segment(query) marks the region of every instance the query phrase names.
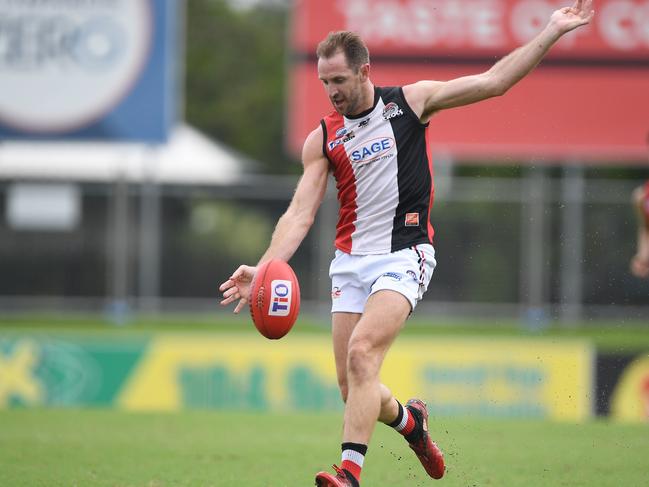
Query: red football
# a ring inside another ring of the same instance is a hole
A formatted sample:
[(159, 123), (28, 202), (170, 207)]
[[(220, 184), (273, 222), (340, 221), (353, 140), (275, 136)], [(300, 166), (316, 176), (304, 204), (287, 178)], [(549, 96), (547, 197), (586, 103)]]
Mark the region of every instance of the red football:
[(279, 259), (272, 259), (259, 266), (251, 285), (249, 306), (253, 322), (260, 333), (270, 339), (279, 339), (290, 331), (298, 316), (300, 305), (300, 294), (299, 283), (293, 270), (287, 262)]

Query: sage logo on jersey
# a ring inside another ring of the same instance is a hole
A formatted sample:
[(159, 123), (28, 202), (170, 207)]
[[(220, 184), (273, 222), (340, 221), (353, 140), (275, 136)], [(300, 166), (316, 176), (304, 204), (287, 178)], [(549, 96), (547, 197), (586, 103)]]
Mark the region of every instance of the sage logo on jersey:
[(383, 118), (387, 121), (393, 118), (395, 118), (403, 115), (403, 110), (394, 102), (389, 102), (385, 107), (382, 113)]
[(361, 147), (352, 151), (350, 155), (350, 159), (352, 163), (365, 164), (379, 160), (383, 156), (396, 146), (393, 138), (387, 137), (381, 137), (379, 138), (371, 139), (368, 143)]
[(286, 316), (290, 313), (292, 290), (292, 285), (291, 281), (285, 280), (273, 280), (271, 283), (271, 299), (268, 314), (271, 316)]

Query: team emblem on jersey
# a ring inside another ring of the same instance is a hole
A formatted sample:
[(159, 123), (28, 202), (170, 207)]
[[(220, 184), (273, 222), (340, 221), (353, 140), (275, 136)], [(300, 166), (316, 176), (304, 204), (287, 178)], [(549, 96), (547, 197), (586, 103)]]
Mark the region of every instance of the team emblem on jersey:
[(405, 218), (405, 226), (419, 226), (419, 213), (406, 213)]
[(336, 147), (349, 141), (356, 137), (353, 131), (350, 132), (345, 134), (345, 135), (334, 140), (329, 142), (328, 145), (329, 150), (331, 151), (336, 148)]
[(369, 124), (370, 120), (370, 118), (367, 118), (363, 120), (358, 124), (358, 128), (362, 128), (367, 126)]
[(402, 109), (394, 102), (390, 102), (384, 107), (382, 114), (383, 118), (387, 121), (394, 118), (404, 115)]

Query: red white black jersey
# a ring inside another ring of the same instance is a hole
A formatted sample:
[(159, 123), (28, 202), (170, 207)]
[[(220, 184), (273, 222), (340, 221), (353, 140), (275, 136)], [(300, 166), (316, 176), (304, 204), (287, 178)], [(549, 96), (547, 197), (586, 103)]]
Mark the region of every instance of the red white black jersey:
[(432, 162), (429, 155), (426, 124), (422, 124), (406, 101), (401, 87), (376, 87), (373, 108), (351, 118), (333, 111), (321, 121), (323, 132), (323, 151), (333, 167), (333, 173), (336, 180), (340, 207), (335, 246), (343, 252), (358, 255), (390, 253), (421, 243), (432, 243), (433, 231), (429, 218), (434, 192)]

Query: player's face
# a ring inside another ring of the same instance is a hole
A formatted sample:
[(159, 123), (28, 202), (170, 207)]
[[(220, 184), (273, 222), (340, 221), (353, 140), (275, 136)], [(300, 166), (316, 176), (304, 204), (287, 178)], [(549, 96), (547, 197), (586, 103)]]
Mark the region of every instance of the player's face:
[(320, 58), (318, 61), (318, 75), (323, 84), (327, 94), (332, 104), (337, 112), (344, 115), (354, 115), (361, 112), (365, 107), (362, 106), (362, 84), (367, 81), (368, 75), (369, 65), (362, 66), (356, 73), (349, 67), (344, 53), (340, 51), (329, 58)]

